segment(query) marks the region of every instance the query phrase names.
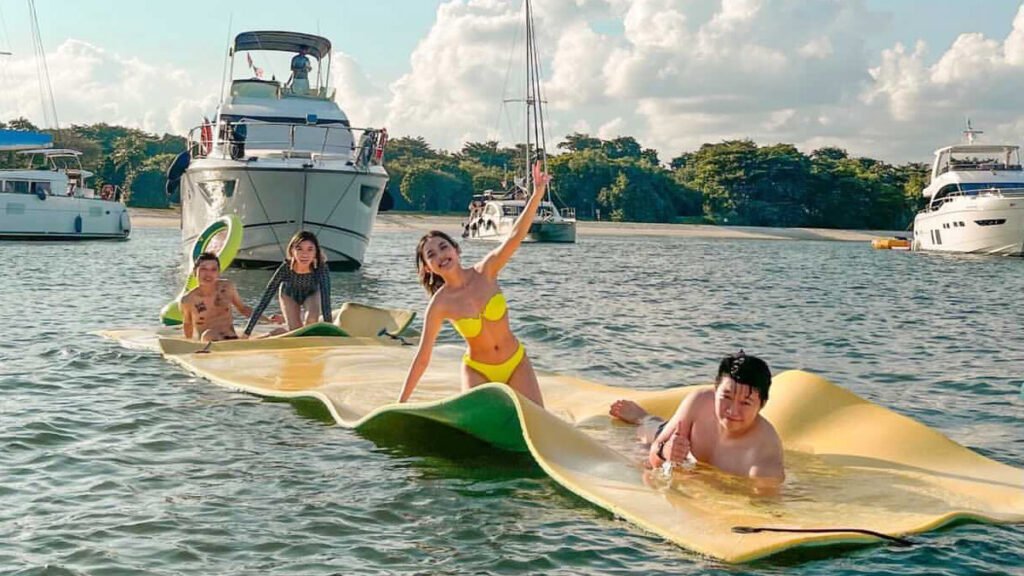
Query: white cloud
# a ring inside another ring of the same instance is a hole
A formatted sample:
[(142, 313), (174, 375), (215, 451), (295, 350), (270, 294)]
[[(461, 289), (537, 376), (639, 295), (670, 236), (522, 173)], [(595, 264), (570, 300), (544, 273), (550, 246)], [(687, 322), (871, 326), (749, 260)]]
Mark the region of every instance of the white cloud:
[(608, 140), (623, 136), (631, 135), (628, 130), (626, 123), (620, 116), (604, 124), (598, 129), (597, 136), (603, 139)]
[[(216, 105), (217, 80), (210, 78), (199, 78), (183, 71), (115, 54), (94, 45), (68, 38), (46, 57), (58, 116), (62, 125), (104, 122), (134, 127), (154, 132), (171, 131), (181, 133), (188, 127), (197, 124), (200, 118), (199, 107), (208, 115)], [(0, 92), (0, 118), (9, 119), (24, 115), (38, 124), (44, 123), (35, 63), (30, 56), (10, 60), (5, 68), (6, 80), (4, 90)], [(184, 117), (186, 112), (197, 112), (190, 120)]]
[(331, 85), (336, 89), (335, 101), (341, 106), (353, 126), (359, 128), (380, 127), (385, 124), (387, 107), (387, 88), (376, 82), (366, 74), (355, 59), (348, 55), (335, 50), (332, 55)]
[[(707, 142), (749, 137), (760, 143), (792, 142), (808, 152), (821, 145), (838, 145), (855, 153), (897, 161), (928, 159), (933, 148), (955, 141), (966, 115), (986, 131), (985, 140), (1018, 141), (1024, 122), (1018, 99), (1024, 88), (1024, 6), (1015, 15), (1012, 31), (1004, 38), (992, 38), (968, 29), (949, 45), (929, 45), (921, 40), (869, 52), (870, 40), (883, 33), (890, 17), (869, 10), (865, 0), (548, 0), (536, 4), (535, 16), (549, 111), (548, 141), (557, 142), (568, 132), (593, 130), (602, 137), (632, 135), (666, 159)], [(380, 78), (347, 54), (335, 52), (333, 77), (339, 103), (356, 126), (387, 126), (394, 135), (421, 135), (437, 147), (456, 151), (467, 140), (499, 139), (508, 144), (519, 127), (520, 106), (508, 105), (509, 120), (501, 120), (502, 99), (521, 97), (522, 16), (518, 0), (451, 0), (439, 6), (435, 23), (410, 56), (407, 72), (397, 79)], [(181, 133), (216, 106), (220, 66), (191, 72), (114, 53), (71, 38), (48, 56), (62, 123), (108, 122)], [(0, 118), (41, 115), (32, 59), (9, 59), (0, 104)]]
[(581, 22), (565, 29), (559, 39), (552, 60), (550, 80), (545, 84), (545, 92), (553, 110), (568, 110), (583, 104), (605, 101), (605, 81), (603, 75), (604, 62), (611, 53), (609, 38), (596, 33), (585, 23)]
[(1024, 123), (1024, 110), (1019, 109), (1019, 96), (1024, 88), (1024, 5), (1017, 12), (1011, 32), (1002, 41), (971, 32), (964, 32), (931, 64), (926, 43), (919, 41), (911, 53), (899, 44), (883, 52), (880, 65), (869, 69), (873, 82), (861, 95), (866, 108), (855, 111), (864, 119), (861, 134), (888, 128), (892, 138), (880, 143), (880, 152), (896, 158), (927, 158), (926, 151), (955, 142), (967, 116), (985, 132), (984, 141), (1018, 143)]
[(411, 70), (392, 84), (387, 123), (395, 134), (410, 134), (421, 135), (434, 144), (446, 148), (458, 148), (465, 138), (482, 139), (495, 136), (499, 106), (504, 97), (502, 90), (509, 50), (508, 39), (512, 39), (519, 25), (519, 15), (508, 3), (491, 0), (457, 0), (438, 7), (436, 24), (414, 51), (410, 59)]

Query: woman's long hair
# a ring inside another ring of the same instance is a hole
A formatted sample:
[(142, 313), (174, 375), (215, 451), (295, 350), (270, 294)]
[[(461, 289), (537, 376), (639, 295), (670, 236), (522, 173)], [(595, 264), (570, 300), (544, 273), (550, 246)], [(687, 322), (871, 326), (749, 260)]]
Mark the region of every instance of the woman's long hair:
[(448, 242), (456, 251), (460, 253), (459, 245), (448, 235), (442, 231), (432, 230), (422, 236), (418, 244), (416, 251), (416, 267), (419, 281), (421, 284), (431, 296), (444, 285), (444, 281), (442, 277), (431, 272), (427, 264), (423, 253), (426, 242), (432, 238), (440, 238)]
[(286, 260), (291, 267), (294, 263), (293, 251), (302, 241), (310, 241), (314, 246), (316, 250), (316, 255), (311, 266), (315, 270), (319, 268), (320, 264), (326, 261), (325, 257), (321, 250), (317, 237), (311, 232), (303, 230), (296, 233), (289, 242), (286, 249)]

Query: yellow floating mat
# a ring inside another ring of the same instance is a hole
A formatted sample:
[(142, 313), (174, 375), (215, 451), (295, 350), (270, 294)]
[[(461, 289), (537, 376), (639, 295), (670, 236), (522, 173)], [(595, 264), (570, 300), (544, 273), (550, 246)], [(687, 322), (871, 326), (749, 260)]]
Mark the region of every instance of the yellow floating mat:
[[(331, 323), (313, 323), (285, 333), (268, 337), (274, 339), (285, 339), (302, 338), (301, 343), (284, 344), (280, 347), (306, 347), (332, 345), (337, 338), (357, 337), (378, 340), (383, 344), (397, 343), (406, 344), (418, 344), (420, 333), (410, 326), (416, 315), (414, 311), (406, 309), (376, 307), (353, 302), (344, 302)], [(197, 341), (183, 338), (182, 329), (177, 326), (162, 326), (157, 328), (130, 328), (105, 330), (96, 332), (99, 336), (114, 340), (126, 348), (161, 352), (161, 340), (165, 340), (165, 346), (173, 346), (176, 353), (204, 350), (242, 350), (252, 348), (251, 340), (222, 341), (211, 346)], [(252, 339), (265, 338), (276, 327), (268, 324), (257, 325)], [(178, 342), (172, 345), (170, 341)]]
[[(460, 395), (458, 355), (438, 352), (409, 404), (393, 404), (414, 351), (411, 346), (385, 345), (370, 339), (333, 339), (330, 345), (302, 344), (302, 338), (225, 343), (231, 346), (196, 354), (173, 340), (160, 341), (167, 359), (218, 384), (264, 396), (319, 398), (343, 427), (366, 429), (378, 418), (387, 417), (390, 429), (401, 428), (402, 418), (426, 418), (463, 431), (505, 449), (528, 451), (554, 480), (581, 497), (645, 529), (693, 551), (729, 562), (746, 562), (798, 546), (875, 542), (878, 538), (854, 530), (903, 535), (929, 530), (960, 519), (1000, 522), (1024, 522), (1024, 470), (1004, 465), (972, 452), (922, 424), (864, 400), (812, 374), (793, 370), (776, 376), (765, 415), (778, 429), (786, 448), (788, 478), (780, 496), (754, 496), (743, 481), (703, 467), (666, 476), (639, 466), (645, 452), (634, 441), (635, 428), (609, 419), (606, 411), (613, 399), (631, 398), (658, 415), (669, 416), (682, 398), (700, 387), (683, 387), (654, 393), (603, 386), (571, 377), (541, 374), (540, 382), (549, 411), (545, 411), (500, 384), (487, 384)], [(819, 531), (736, 533), (737, 527)]]

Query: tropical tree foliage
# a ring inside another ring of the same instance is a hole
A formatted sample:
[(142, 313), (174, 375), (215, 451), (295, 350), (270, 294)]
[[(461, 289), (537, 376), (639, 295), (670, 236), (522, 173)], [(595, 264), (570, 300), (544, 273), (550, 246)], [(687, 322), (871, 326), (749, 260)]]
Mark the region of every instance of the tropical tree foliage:
[(766, 226), (806, 226), (848, 228), (903, 229), (911, 221), (927, 178), (927, 167), (920, 164), (909, 164), (899, 167), (869, 158), (851, 158), (845, 150), (832, 147), (819, 149), (806, 156), (791, 145), (781, 144), (760, 147), (747, 139), (704, 145), (696, 152), (681, 155), (670, 162), (680, 181), (703, 193), (704, 216), (716, 222), (743, 225)]

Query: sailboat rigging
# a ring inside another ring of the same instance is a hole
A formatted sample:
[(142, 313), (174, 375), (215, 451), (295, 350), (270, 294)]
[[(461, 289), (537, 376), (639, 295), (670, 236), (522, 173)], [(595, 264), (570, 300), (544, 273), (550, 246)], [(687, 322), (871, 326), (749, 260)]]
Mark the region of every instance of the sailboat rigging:
[[(525, 175), (522, 179), (513, 182), (508, 189), (499, 191), (487, 190), (473, 197), (468, 220), (464, 224), (463, 236), (470, 239), (503, 240), (510, 234), (516, 220), (526, 203), (526, 199), (532, 189), (532, 176), (529, 168), (535, 162), (541, 162), (545, 172), (548, 171), (544, 109), (541, 79), (541, 62), (537, 47), (532, 4), (530, 0), (524, 0), (525, 38), (525, 85), (524, 98), (516, 101), (525, 103), (525, 144), (523, 148)], [(560, 210), (553, 203), (549, 186), (548, 197), (540, 204), (537, 220), (532, 224), (525, 240), (533, 242), (574, 243), (576, 235), (575, 209), (567, 207)]]

